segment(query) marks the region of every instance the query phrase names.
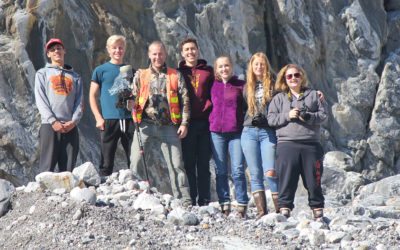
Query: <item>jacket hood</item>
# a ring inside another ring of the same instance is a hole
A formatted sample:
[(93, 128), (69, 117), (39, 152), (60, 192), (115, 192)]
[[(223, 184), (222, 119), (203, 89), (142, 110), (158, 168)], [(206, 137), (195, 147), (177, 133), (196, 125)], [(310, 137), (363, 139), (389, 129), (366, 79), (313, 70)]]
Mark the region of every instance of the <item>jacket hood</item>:
[[(199, 69), (203, 68), (207, 66), (207, 61), (203, 59), (198, 59), (197, 62), (197, 66), (196, 64), (195, 68)], [(178, 69), (187, 69), (187, 68), (191, 69), (192, 67), (187, 66), (185, 61), (183, 60), (179, 62), (179, 66)]]

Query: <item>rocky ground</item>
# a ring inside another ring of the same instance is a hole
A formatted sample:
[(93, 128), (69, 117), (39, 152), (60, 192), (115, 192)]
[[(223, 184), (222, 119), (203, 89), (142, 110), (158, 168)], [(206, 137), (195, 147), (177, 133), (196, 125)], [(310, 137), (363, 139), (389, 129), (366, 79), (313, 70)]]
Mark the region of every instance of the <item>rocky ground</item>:
[[(136, 180), (129, 170), (123, 170), (114, 174), (102, 183), (95, 171), (89, 171), (91, 166), (86, 166), (83, 171), (65, 174), (50, 174), (36, 178), (36, 182), (15, 189), (10, 196), (8, 210), (0, 219), (0, 249), (242, 249), (376, 249), (398, 249), (400, 241), (400, 199), (398, 189), (400, 182), (399, 176), (391, 177), (384, 181), (365, 186), (353, 200), (346, 205), (327, 194), (326, 223), (316, 222), (311, 219), (311, 213), (306, 206), (306, 196), (299, 194), (296, 200), (297, 207), (289, 219), (272, 212), (258, 220), (255, 220), (255, 208), (250, 204), (247, 219), (240, 219), (234, 210), (227, 218), (221, 213), (216, 202), (204, 207), (184, 207), (180, 201), (167, 194), (158, 193), (154, 188), (148, 190), (147, 184)], [(0, 194), (0, 202), (4, 201), (4, 190)], [(96, 184), (96, 188), (89, 183)]]

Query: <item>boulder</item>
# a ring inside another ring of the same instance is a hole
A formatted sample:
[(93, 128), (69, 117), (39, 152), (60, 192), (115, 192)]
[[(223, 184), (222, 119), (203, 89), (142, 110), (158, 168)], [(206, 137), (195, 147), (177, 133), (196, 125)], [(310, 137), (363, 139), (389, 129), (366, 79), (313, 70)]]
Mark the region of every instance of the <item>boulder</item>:
[(71, 190), (70, 195), (71, 199), (75, 200), (76, 201), (81, 202), (83, 201), (88, 203), (92, 205), (95, 205), (96, 201), (96, 195), (95, 191), (89, 188), (84, 188), (76, 187)]
[(150, 210), (157, 206), (161, 204), (160, 200), (153, 195), (149, 194), (145, 192), (141, 192), (143, 193), (139, 194), (133, 205), (133, 208), (136, 209), (140, 209), (145, 210), (149, 209)]
[(94, 164), (90, 162), (86, 162), (86, 163), (74, 168), (72, 173), (80, 180), (78, 181), (83, 181), (86, 185), (87, 186), (99, 186), (101, 179), (98, 169), (94, 166)]
[(78, 178), (70, 172), (52, 173), (54, 172), (45, 172), (38, 174), (35, 178), (36, 182), (38, 182), (43, 189), (47, 189), (51, 191), (55, 189), (62, 188), (63, 188), (69, 192), (70, 191), (74, 188), (80, 185), (85, 185), (82, 183), (80, 183)]
[(10, 182), (6, 180), (0, 179), (0, 217), (4, 215), (9, 209), (10, 205), (10, 201), (12, 193), (15, 191), (15, 187)]

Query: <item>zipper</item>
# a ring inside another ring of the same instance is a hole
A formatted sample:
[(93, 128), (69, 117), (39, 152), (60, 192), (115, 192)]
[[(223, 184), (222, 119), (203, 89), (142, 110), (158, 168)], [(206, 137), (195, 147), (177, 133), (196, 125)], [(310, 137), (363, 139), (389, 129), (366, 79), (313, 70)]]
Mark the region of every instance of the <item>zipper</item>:
[(226, 103), (225, 92), (227, 87), (227, 83), (223, 83), (224, 87), (223, 88), (223, 110), (221, 118), (222, 118), (221, 121), (221, 132), (223, 132), (223, 126), (224, 122), (223, 122), (225, 119), (225, 109)]

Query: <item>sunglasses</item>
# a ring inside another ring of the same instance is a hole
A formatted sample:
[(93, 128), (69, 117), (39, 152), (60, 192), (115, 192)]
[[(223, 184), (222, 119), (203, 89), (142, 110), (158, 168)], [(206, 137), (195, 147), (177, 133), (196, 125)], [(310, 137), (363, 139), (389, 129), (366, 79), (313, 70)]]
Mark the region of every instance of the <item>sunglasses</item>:
[(58, 50), (60, 51), (63, 50), (63, 47), (59, 46), (61, 47), (53, 47), (48, 50), (50, 52), (54, 52)]
[(286, 79), (290, 80), (294, 77), (295, 78), (300, 78), (301, 77), (301, 73), (295, 73), (293, 74), (288, 74), (284, 77), (286, 77)]

